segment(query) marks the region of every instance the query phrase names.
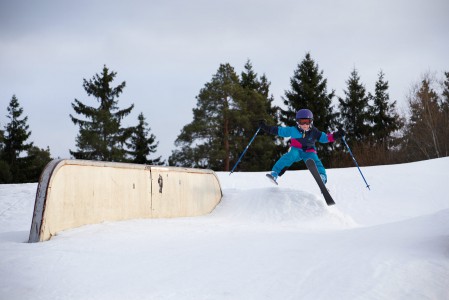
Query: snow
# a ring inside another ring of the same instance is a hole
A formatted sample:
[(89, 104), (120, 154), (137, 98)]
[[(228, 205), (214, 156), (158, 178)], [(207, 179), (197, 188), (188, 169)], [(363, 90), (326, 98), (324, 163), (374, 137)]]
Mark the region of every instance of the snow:
[(263, 172), (247, 173), (218, 173), (224, 194), (222, 201), (212, 213), (206, 216), (189, 218), (131, 220), (120, 222), (109, 222), (77, 228), (59, 233), (49, 241), (40, 243), (27, 243), (33, 210), (37, 184), (0, 185), (0, 299), (262, 299), (449, 299), (449, 198), (447, 193), (449, 157), (407, 164), (361, 168), (372, 190), (367, 189), (356, 168), (328, 169), (328, 187), (336, 202), (335, 206), (327, 207), (309, 171), (290, 171), (280, 178), (278, 187), (269, 182)]

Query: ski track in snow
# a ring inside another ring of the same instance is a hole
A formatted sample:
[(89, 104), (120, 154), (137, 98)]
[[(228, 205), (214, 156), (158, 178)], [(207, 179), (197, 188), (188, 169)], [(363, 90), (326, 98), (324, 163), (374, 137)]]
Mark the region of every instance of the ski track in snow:
[(449, 299), (449, 200), (445, 190), (449, 158), (407, 164), (361, 168), (371, 187), (371, 191), (367, 190), (357, 170), (353, 168), (328, 170), (329, 181), (327, 185), (337, 205), (328, 207), (308, 171), (290, 171), (279, 179), (279, 187), (266, 180), (264, 172), (230, 174), (218, 172), (223, 191), (222, 201), (210, 215), (191, 218), (132, 220), (120, 222), (109, 222), (72, 229), (60, 233), (47, 242), (27, 244), (37, 184), (0, 185), (0, 299), (262, 299)]

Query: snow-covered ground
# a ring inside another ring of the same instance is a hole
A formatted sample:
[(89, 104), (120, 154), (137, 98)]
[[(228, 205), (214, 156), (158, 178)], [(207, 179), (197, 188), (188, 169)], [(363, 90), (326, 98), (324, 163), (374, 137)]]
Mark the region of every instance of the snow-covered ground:
[(210, 215), (192, 218), (131, 220), (122, 222), (91, 225), (62, 232), (48, 242), (27, 244), (37, 184), (0, 185), (0, 299), (196, 299), (389, 299), (449, 299), (449, 209), (448, 180), (449, 158), (407, 164), (361, 168), (372, 190), (367, 189), (356, 168), (328, 170), (328, 186), (337, 204), (328, 208), (308, 171), (288, 171), (279, 181), (279, 186), (275, 186), (266, 179), (263, 173), (218, 173), (224, 194), (222, 201)]

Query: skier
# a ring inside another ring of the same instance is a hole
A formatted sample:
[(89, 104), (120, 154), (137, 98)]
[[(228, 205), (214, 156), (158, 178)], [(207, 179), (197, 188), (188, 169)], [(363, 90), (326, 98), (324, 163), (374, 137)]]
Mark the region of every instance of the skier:
[(340, 127), (337, 132), (325, 134), (313, 126), (313, 113), (308, 109), (300, 109), (296, 114), (296, 118), (297, 126), (288, 127), (276, 126), (268, 126), (264, 120), (259, 121), (259, 125), (261, 129), (268, 133), (284, 137), (291, 137), (291, 145), (290, 150), (277, 161), (273, 167), (271, 173), (266, 175), (269, 178), (277, 184), (277, 178), (280, 176), (294, 163), (302, 160), (313, 159), (318, 169), (322, 181), (326, 184), (327, 180), (326, 171), (321, 161), (318, 157), (315, 145), (316, 141), (323, 143), (333, 142), (345, 136), (345, 131)]

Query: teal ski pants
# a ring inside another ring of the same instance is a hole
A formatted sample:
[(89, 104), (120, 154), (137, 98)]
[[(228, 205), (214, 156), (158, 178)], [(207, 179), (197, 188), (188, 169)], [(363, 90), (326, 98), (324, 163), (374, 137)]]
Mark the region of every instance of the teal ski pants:
[(298, 162), (302, 160), (306, 161), (308, 159), (313, 159), (317, 167), (319, 173), (325, 177), (325, 181), (327, 181), (326, 171), (321, 161), (318, 156), (315, 152), (306, 152), (301, 149), (295, 148), (296, 147), (291, 147), (289, 152), (283, 155), (275, 164), (271, 170), (277, 173), (277, 174), (281, 174), (281, 171), (286, 168), (290, 167), (293, 163)]

